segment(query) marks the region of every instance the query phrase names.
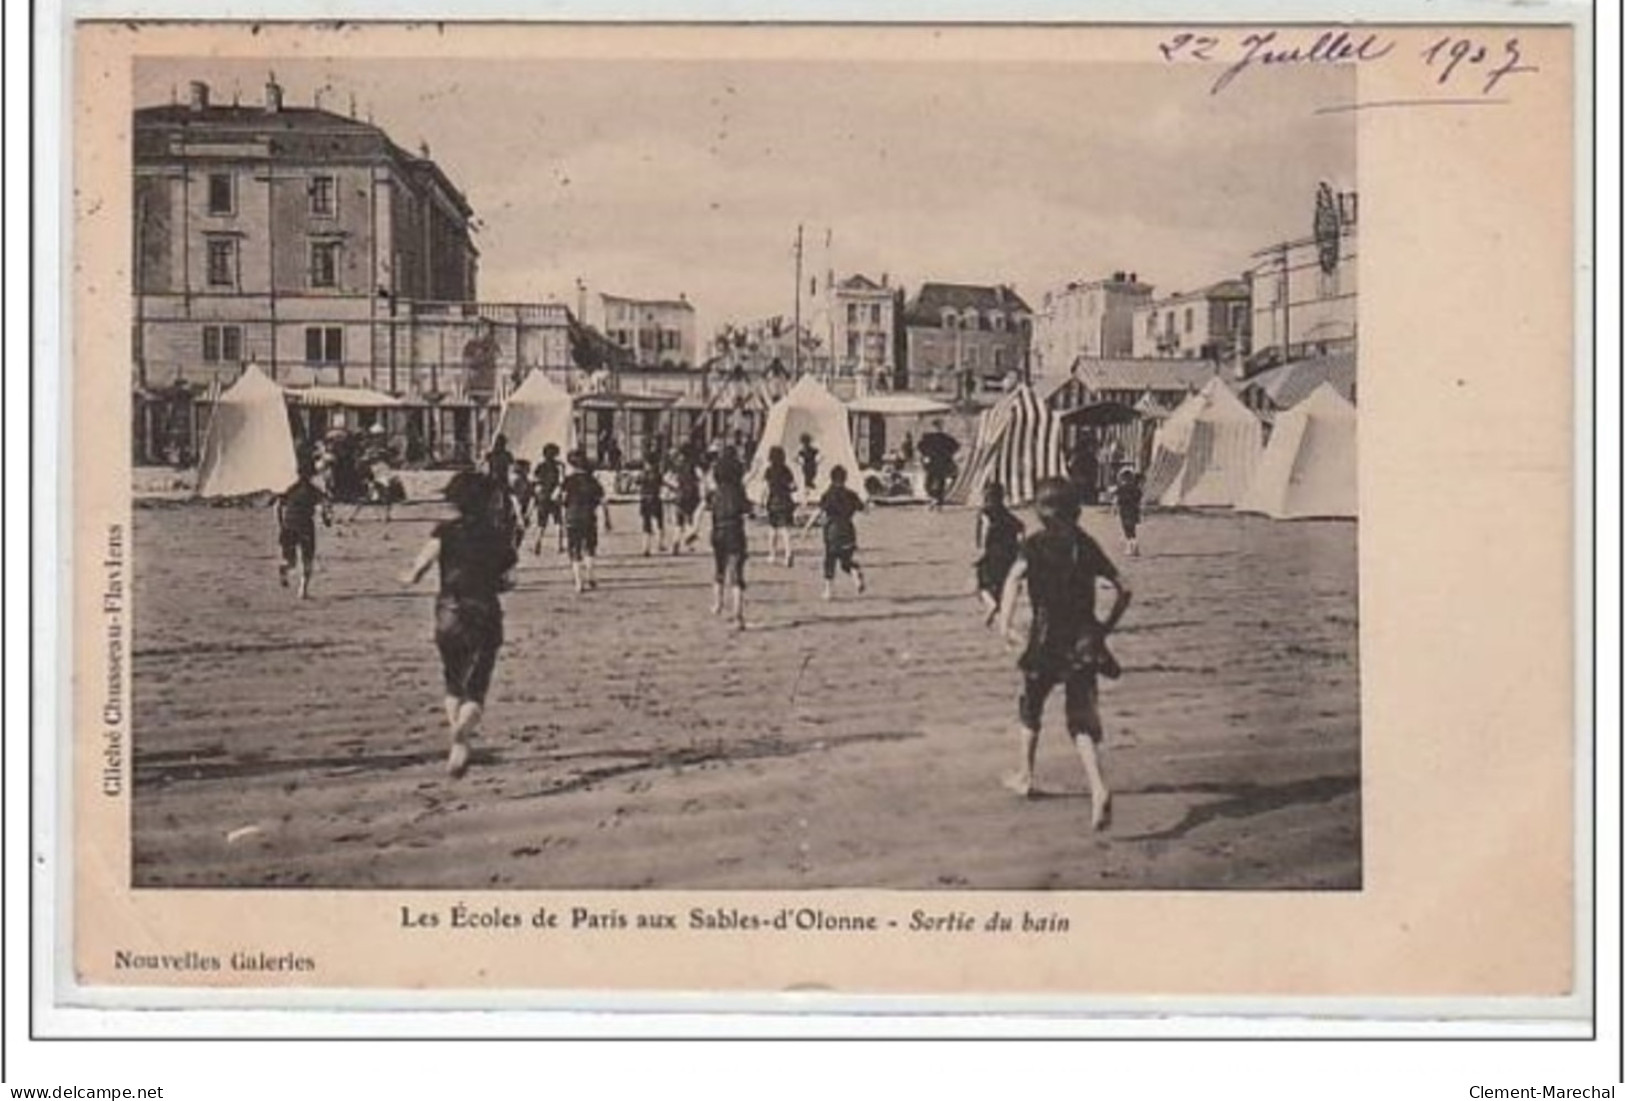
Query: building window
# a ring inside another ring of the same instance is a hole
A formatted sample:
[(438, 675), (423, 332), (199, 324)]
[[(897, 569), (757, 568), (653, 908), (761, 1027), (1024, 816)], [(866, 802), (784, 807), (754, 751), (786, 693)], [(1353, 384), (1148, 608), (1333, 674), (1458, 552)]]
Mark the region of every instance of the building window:
[(207, 284), (212, 287), (232, 287), (236, 285), (236, 241), (228, 238), (208, 238), (207, 243), (207, 261), (206, 274)]
[(240, 326), (232, 325), (205, 325), (202, 331), (202, 357), (205, 363), (237, 363), (242, 361), (242, 330)]
[(1184, 332), (1188, 334), (1192, 333), (1194, 328), (1194, 308), (1188, 306), (1184, 312)]
[(962, 319), (962, 326), (967, 329), (975, 330), (980, 328), (979, 316), (975, 310), (966, 309)]
[(859, 321), (859, 306), (855, 303), (848, 303), (846, 311), (847, 323), (850, 326), (856, 326)]
[(978, 347), (972, 346), (964, 349), (964, 366), (973, 369), (979, 368), (979, 362)]
[(869, 308), (869, 321), (871, 325), (877, 326), (881, 324), (881, 309), (879, 304), (871, 304)]
[(337, 242), (317, 241), (310, 245), (310, 267), (309, 274), (310, 286), (314, 288), (334, 288), (338, 286), (339, 261), (341, 245)]
[(318, 217), (332, 217), (336, 215), (336, 182), (334, 177), (329, 175), (319, 175), (312, 178), (310, 184), (310, 215)]
[(1002, 371), (1006, 368), (1005, 348), (993, 348), (993, 366), (995, 370)]
[(343, 328), (339, 326), (313, 326), (305, 328), (306, 362), (312, 364), (335, 364), (343, 362)]
[(847, 333), (846, 348), (846, 355), (848, 359), (854, 359), (858, 358), (859, 352), (859, 334), (854, 332)]
[(1146, 317), (1146, 336), (1153, 337), (1156, 331), (1156, 315), (1153, 313), (1148, 313)]
[(208, 177), (207, 191), (208, 213), (212, 215), (231, 215), (235, 213), (234, 178), (231, 173), (211, 173)]
[(949, 329), (954, 329), (959, 327), (959, 318), (953, 313), (949, 311), (944, 311), (943, 316), (943, 327)]
[(992, 318), (992, 328), (996, 331), (1004, 331), (1006, 327), (1006, 319), (1004, 315), (1000, 314), (995, 314)]

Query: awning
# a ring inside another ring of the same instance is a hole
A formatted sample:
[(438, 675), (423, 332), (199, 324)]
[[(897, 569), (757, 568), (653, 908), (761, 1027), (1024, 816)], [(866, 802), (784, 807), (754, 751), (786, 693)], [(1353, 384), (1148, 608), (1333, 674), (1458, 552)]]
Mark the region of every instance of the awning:
[(289, 388), (284, 391), (292, 402), (299, 405), (317, 407), (371, 408), (398, 407), (404, 404), (401, 400), (386, 393), (362, 388), (331, 386), (312, 386), (303, 388)]
[(673, 404), (675, 397), (671, 395), (640, 394), (605, 392), (580, 395), (575, 398), (576, 408), (602, 410), (625, 409), (656, 411), (664, 410)]
[(922, 416), (947, 412), (952, 408), (948, 404), (920, 396), (908, 394), (869, 394), (852, 399), (847, 404), (849, 412), (873, 414), (884, 416)]
[(1058, 415), (1067, 422), (1093, 427), (1131, 423), (1140, 419), (1141, 415), (1136, 409), (1113, 402), (1100, 402), (1062, 412)]

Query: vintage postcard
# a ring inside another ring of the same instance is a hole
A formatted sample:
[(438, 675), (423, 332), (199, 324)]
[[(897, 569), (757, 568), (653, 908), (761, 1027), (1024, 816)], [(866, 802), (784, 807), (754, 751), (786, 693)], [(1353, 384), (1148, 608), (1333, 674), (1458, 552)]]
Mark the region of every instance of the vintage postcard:
[(73, 700), (58, 752), (71, 773), (56, 930), (70, 1004), (129, 1003), (208, 987), (274, 1003), (308, 991), (890, 996), (1040, 1005), (1269, 997), (1279, 1004), (1539, 1005), (1548, 1016), (1585, 1015), (1589, 732), (1576, 729), (1576, 411), (1589, 386), (1577, 327), (1577, 29), (1570, 24), (720, 25), (83, 23), (72, 31), (71, 419)]

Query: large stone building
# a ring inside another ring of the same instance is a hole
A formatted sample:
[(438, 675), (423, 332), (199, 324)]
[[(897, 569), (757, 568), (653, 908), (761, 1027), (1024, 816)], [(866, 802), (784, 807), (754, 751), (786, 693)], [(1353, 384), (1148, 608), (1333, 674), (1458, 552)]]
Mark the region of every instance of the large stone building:
[(1253, 360), (1262, 363), (1283, 362), (1311, 355), (1335, 352), (1351, 348), (1357, 336), (1357, 247), (1358, 197), (1356, 191), (1337, 191), (1324, 182), (1318, 190), (1310, 234), (1275, 244), (1254, 254), (1254, 265), (1249, 273), (1252, 286), (1251, 319)]
[(697, 343), (695, 310), (684, 294), (675, 299), (638, 299), (601, 293), (602, 331), (613, 343), (631, 352), (638, 367), (695, 367), (701, 364)]
[(1241, 280), (1227, 280), (1193, 291), (1172, 295), (1144, 303), (1133, 314), (1133, 355), (1137, 358), (1169, 358), (1202, 359), (1218, 363), (1231, 362), (1247, 354), (1250, 293), (1248, 283)]
[(1133, 314), (1154, 293), (1151, 284), (1139, 282), (1136, 272), (1116, 272), (1108, 279), (1074, 282), (1045, 293), (1034, 321), (1032, 367), (1035, 380), (1062, 379), (1080, 357), (1092, 359), (1126, 357), (1134, 354)]
[(407, 153), (374, 125), (323, 110), (286, 106), (280, 86), (269, 83), (261, 106), (214, 105), (205, 84), (193, 83), (188, 103), (138, 109), (134, 121), (135, 355), (138, 384), (211, 381), (254, 360), (275, 379), (343, 383), (405, 393), (414, 353), (393, 335), (415, 302), (469, 302), (476, 298), (478, 254), (470, 233), (472, 211), (465, 197), (430, 158)]
[(906, 367), (909, 389), (970, 395), (980, 391), (1001, 388), (1009, 379), (1026, 377), (1032, 332), (1032, 309), (1009, 287), (925, 282), (904, 308)]
[[(294, 404), (310, 408), (345, 404), (339, 388), (371, 390), (399, 401), (386, 406), (361, 394), (358, 406), (396, 409), (407, 434), (433, 451), (478, 449), (502, 385), (530, 369), (570, 370), (569, 310), (563, 305), (477, 303), (478, 263), (470, 202), (423, 148), (417, 156), (404, 150), (376, 125), (313, 107), (290, 106), (273, 80), (259, 105), (212, 104), (207, 84), (193, 82), (187, 102), (137, 109), (133, 121), (133, 357), (136, 461), (173, 461), (195, 452), (202, 413), (195, 400), (214, 387), (230, 385), (251, 362), (285, 388)], [(311, 432), (339, 419), (324, 413), (305, 417)]]

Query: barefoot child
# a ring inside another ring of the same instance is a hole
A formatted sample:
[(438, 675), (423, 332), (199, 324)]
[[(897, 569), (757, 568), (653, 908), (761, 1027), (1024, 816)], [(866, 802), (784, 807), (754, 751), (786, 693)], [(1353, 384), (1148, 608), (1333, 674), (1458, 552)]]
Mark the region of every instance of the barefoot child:
[(765, 479), (767, 487), (766, 509), (770, 527), (769, 562), (776, 560), (778, 548), (782, 542), (784, 563), (787, 568), (793, 564), (792, 534), (795, 510), (795, 477), (787, 465), (786, 453), (781, 446), (772, 446), (769, 451)]
[(675, 521), (677, 528), (672, 545), (672, 554), (678, 554), (683, 546), (694, 542), (697, 538), (696, 514), (702, 504), (702, 491), (699, 461), (693, 446), (685, 443), (677, 458), (675, 473)]
[(996, 481), (989, 481), (983, 488), (983, 507), (977, 515), (976, 544), (982, 554), (975, 564), (979, 597), (986, 609), (985, 625), (991, 627), (997, 616), (1006, 579), (1019, 554), (1025, 527), (1006, 506), (1003, 486)]
[(1114, 505), (1125, 539), (1126, 550), (1129, 556), (1138, 556), (1137, 530), (1140, 522), (1143, 499), (1143, 478), (1133, 467), (1126, 467), (1119, 474), (1116, 487)]
[(289, 571), (297, 567), (301, 571), (297, 597), (302, 600), (308, 597), (316, 550), (316, 517), (319, 511), (324, 526), (332, 524), (332, 508), (328, 496), (315, 485), (316, 469), (312, 460), (300, 459), (296, 481), (275, 500), (281, 561), (279, 565), (279, 583), (287, 588)]
[(503, 641), (503, 624), (499, 593), (509, 585), (507, 575), (517, 561), (517, 553), (499, 517), (490, 513), (500, 494), (491, 477), (467, 471), (454, 475), (444, 492), (459, 516), (437, 525), (411, 568), (400, 579), (407, 585), (415, 585), (433, 565), (439, 564), (440, 584), (436, 604), (435, 640), (442, 660), (445, 691), (444, 705), (452, 743), (446, 766), (451, 777), (461, 776), (468, 766), (469, 745), (481, 718), (499, 647)]
[(744, 468), (732, 446), (725, 448), (714, 465), (712, 472), (713, 488), (707, 496), (704, 508), (711, 520), (711, 540), (715, 566), (712, 613), (722, 615), (725, 589), (730, 599), (731, 618), (738, 629), (744, 629), (745, 562), (747, 555), (746, 520), (752, 509), (743, 484)]
[(608, 504), (602, 486), (591, 470), (585, 452), (578, 450), (571, 453), (568, 460), (572, 471), (564, 479), (561, 487), (568, 555), (577, 593), (597, 588), (594, 571), (598, 540), (597, 514), (602, 510), (605, 532), (610, 529)]
[[(1013, 641), (1020, 641), (1010, 632), (1014, 609), (1022, 584), (1026, 582), (1033, 613), (1026, 646), (1018, 663), (1024, 678), (1019, 705), (1021, 754), (1018, 770), (1006, 778), (1005, 785), (1024, 797), (1030, 795), (1042, 713), (1047, 697), (1057, 684), (1064, 684), (1067, 728), (1081, 759), (1090, 787), (1092, 828), (1101, 830), (1109, 823), (1111, 795), (1101, 770), (1097, 747), (1104, 734), (1098, 710), (1097, 675), (1116, 676), (1119, 669), (1103, 643), (1129, 605), (1131, 594), (1127, 584), (1094, 540), (1079, 529), (1077, 496), (1074, 487), (1064, 479), (1046, 478), (1037, 486), (1037, 509), (1043, 528), (1025, 540), (1001, 594), (1000, 631)], [(1114, 603), (1104, 622), (1095, 619), (1096, 580), (1106, 581), (1115, 591)]]
[(662, 464), (657, 452), (650, 451), (638, 476), (639, 494), (639, 511), (643, 534), (643, 553), (646, 557), (651, 555), (658, 539), (658, 549), (663, 554), (666, 549), (663, 496), (665, 480)]
[(860, 497), (846, 487), (847, 472), (843, 466), (835, 465), (829, 472), (830, 487), (819, 500), (817, 512), (806, 522), (809, 527), (821, 516), (824, 521), (823, 599), (830, 600), (833, 596), (833, 582), (837, 565), (855, 579), (857, 593), (862, 594), (866, 588), (864, 576), (854, 557), (857, 549), (857, 541), (854, 516), (865, 507)]
[(512, 465), (511, 496), (516, 516), (516, 524), (514, 538), (516, 549), (523, 549), (525, 537), (532, 522), (535, 504), (534, 495), (534, 485), (531, 475), (530, 463), (521, 459), (515, 459)]
[(557, 532), (558, 551), (562, 552), (565, 548), (565, 534), (562, 512), (557, 495), (563, 478), (563, 470), (559, 460), (559, 449), (556, 444), (548, 443), (543, 448), (542, 457), (533, 471), (533, 500), (537, 528), (534, 555), (540, 555), (549, 519), (554, 521)]
[(797, 454), (806, 490), (809, 498), (816, 487), (819, 461), (819, 452), (810, 434), (802, 434), (800, 438), (801, 447)]

